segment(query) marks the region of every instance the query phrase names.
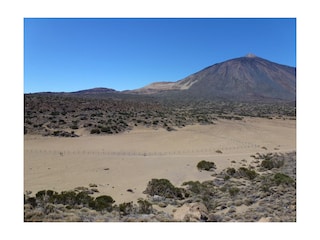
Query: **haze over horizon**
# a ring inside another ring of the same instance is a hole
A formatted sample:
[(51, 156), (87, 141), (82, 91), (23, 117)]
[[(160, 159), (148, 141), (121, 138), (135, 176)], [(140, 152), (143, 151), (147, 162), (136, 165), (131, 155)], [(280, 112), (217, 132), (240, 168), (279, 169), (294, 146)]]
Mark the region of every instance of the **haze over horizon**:
[(156, 19), (152, 18), (146, 19), (27, 19), (25, 20), (24, 35), (24, 93), (49, 91), (56, 92), (66, 92), (99, 87), (111, 88), (120, 91), (140, 88), (153, 82), (169, 81), (174, 82), (182, 79), (211, 65), (250, 54), (281, 64), (296, 67), (296, 19), (204, 19)]

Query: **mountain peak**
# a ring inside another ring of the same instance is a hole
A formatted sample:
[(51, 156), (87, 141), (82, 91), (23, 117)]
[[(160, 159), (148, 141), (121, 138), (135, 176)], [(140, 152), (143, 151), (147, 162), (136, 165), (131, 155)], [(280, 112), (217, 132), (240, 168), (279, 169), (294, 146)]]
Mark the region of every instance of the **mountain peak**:
[(245, 57), (252, 58), (258, 57), (252, 53), (249, 53), (245, 55)]

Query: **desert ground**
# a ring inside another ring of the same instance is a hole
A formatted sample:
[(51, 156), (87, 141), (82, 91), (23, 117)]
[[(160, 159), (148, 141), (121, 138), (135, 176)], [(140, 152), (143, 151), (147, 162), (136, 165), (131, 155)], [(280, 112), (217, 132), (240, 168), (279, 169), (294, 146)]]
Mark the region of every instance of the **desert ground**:
[(169, 132), (163, 129), (156, 130), (144, 127), (138, 127), (129, 132), (103, 136), (91, 135), (82, 128), (75, 131), (81, 137), (75, 138), (52, 137), (26, 134), (24, 138), (24, 189), (35, 193), (40, 190), (49, 189), (56, 191), (70, 190), (80, 186), (88, 187), (91, 183), (97, 185), (98, 195), (106, 194), (111, 196), (118, 203), (131, 201), (136, 202), (138, 198), (145, 198), (146, 196), (143, 192), (146, 188), (148, 181), (154, 178), (164, 178), (170, 180), (176, 187), (187, 181), (203, 181), (212, 179), (212, 172), (200, 171), (195, 167), (200, 160), (214, 161), (217, 167), (216, 172), (229, 167), (250, 166), (253, 162), (252, 154), (274, 152), (288, 152), (296, 150), (296, 121), (292, 120), (257, 118), (246, 117), (242, 120), (228, 120), (220, 119), (213, 125), (192, 125)]

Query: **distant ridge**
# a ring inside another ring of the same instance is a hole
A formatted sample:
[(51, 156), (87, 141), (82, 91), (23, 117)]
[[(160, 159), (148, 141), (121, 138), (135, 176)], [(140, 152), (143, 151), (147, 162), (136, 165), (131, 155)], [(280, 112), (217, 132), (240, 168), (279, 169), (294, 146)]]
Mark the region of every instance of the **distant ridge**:
[(113, 93), (117, 92), (116, 90), (108, 88), (98, 87), (99, 88), (94, 88), (90, 89), (82, 90), (74, 92), (71, 93), (73, 94), (85, 94), (87, 95), (96, 94)]

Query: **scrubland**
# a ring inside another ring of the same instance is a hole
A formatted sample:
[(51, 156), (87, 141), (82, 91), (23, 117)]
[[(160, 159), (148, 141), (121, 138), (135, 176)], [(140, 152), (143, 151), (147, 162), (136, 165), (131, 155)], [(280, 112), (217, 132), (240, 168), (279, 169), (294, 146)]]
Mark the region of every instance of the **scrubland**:
[(296, 221), (296, 131), (295, 106), (291, 103), (256, 103), (204, 102), (173, 102), (150, 98), (142, 99), (130, 97), (89, 98), (50, 94), (25, 95), (24, 175), (25, 200), (24, 209), (24, 221), (224, 221)]

